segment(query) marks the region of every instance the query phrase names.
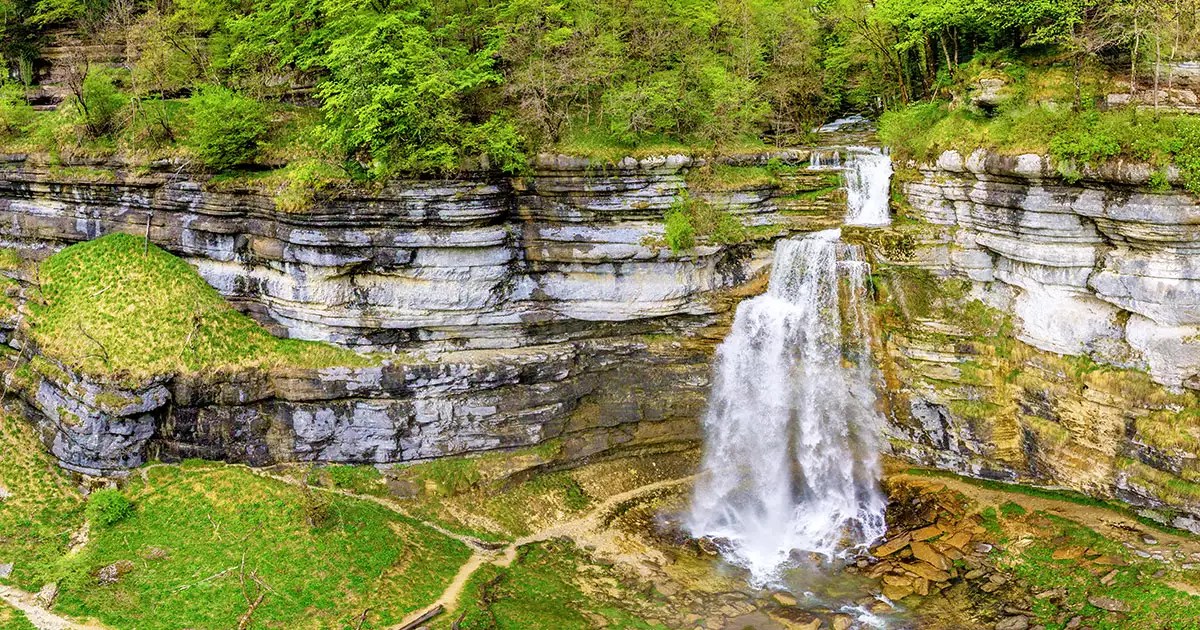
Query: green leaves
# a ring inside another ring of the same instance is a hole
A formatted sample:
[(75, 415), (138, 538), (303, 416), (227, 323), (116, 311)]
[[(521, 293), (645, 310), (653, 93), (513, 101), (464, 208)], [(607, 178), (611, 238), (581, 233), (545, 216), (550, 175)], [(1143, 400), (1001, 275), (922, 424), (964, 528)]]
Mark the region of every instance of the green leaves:
[(255, 100), (235, 93), (224, 87), (210, 85), (200, 87), (189, 100), (191, 127), (187, 140), (188, 147), (208, 168), (219, 171), (250, 162), (257, 154), (268, 131), (268, 123), (264, 108)]

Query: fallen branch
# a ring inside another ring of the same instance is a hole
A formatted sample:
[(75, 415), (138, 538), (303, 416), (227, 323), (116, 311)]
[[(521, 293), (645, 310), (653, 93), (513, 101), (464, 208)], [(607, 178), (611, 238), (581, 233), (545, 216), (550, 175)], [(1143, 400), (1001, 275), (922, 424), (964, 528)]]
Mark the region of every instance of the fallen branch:
[(411, 622), (395, 630), (414, 630), (428, 621), (441, 614), (444, 610), (444, 606), (439, 604), (423, 614)]

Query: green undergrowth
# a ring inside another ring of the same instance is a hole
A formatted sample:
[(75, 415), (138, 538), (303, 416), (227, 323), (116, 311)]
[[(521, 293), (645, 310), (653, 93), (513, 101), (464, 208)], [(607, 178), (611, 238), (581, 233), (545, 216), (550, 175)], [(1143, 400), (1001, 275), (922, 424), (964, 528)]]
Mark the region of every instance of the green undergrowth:
[[(468, 547), (375, 503), (295, 486), (259, 476), (241, 467), (194, 464), (145, 470), (146, 481), (135, 475), (123, 492), (135, 504), (132, 514), (109, 526), (95, 525), (84, 551), (61, 561), (58, 612), (95, 617), (112, 627), (141, 629), (234, 628), (249, 607), (243, 588), (252, 600), (263, 594), (263, 602), (255, 608), (249, 628), (353, 628), (366, 609), (366, 627), (381, 627), (399, 622), (404, 615), (436, 599), (469, 555)], [(104, 584), (97, 578), (101, 567), (117, 566), (121, 577), (113, 584)]]
[[(1004, 552), (1002, 561), (1009, 566), (1018, 578), (1029, 583), (1035, 593), (1059, 588), (1064, 597), (1033, 599), (1034, 617), (1049, 630), (1060, 630), (1067, 627), (1067, 620), (1076, 615), (1083, 616), (1083, 625), (1097, 629), (1150, 628), (1195, 629), (1200, 615), (1200, 598), (1166, 584), (1172, 580), (1190, 582), (1191, 589), (1198, 586), (1195, 576), (1164, 569), (1161, 563), (1137, 559), (1122, 546), (1071, 520), (1042, 512), (1029, 515), (1013, 514), (1007, 517), (1021, 519), (1038, 528), (1037, 535), (1024, 550)], [(1088, 564), (1080, 559), (1053, 559), (1052, 553), (1065, 547), (1077, 547), (1089, 550), (1087, 555), (1119, 559), (1117, 566)], [(1115, 600), (1129, 607), (1127, 611), (1115, 614), (1098, 608), (1089, 602), (1089, 598), (1103, 598)], [(1109, 584), (1102, 583), (1099, 578), (1115, 570), (1115, 576)]]
[(698, 197), (693, 196), (684, 191), (678, 197), (664, 215), (664, 242), (672, 251), (677, 253), (689, 250), (701, 243), (714, 243), (728, 245), (744, 242), (748, 237), (747, 229), (738, 217), (726, 210)]
[(961, 103), (967, 100), (922, 102), (885, 113), (879, 121), (879, 138), (896, 151), (896, 158), (932, 162), (945, 150), (956, 150), (965, 156), (980, 148), (1007, 155), (1034, 153), (1052, 156), (1060, 175), (1070, 182), (1079, 180), (1083, 166), (1097, 166), (1110, 159), (1122, 158), (1148, 163), (1157, 169), (1147, 184), (1151, 189), (1164, 190), (1171, 188), (1165, 169), (1172, 164), (1180, 168), (1185, 188), (1200, 195), (1200, 120), (1188, 115), (1138, 110), (1135, 106), (1100, 111), (1093, 102), (1107, 92), (1118, 90), (1104, 73), (1094, 73), (1085, 79), (1083, 107), (1074, 108), (1070, 77), (1061, 67), (1032, 65), (1017, 59), (989, 59), (984, 67), (965, 67), (960, 70), (960, 92), (968, 93), (975, 88), (975, 79), (994, 75), (1006, 81), (1002, 102), (995, 112), (985, 113)]
[(163, 374), (255, 367), (289, 366), (313, 368), (332, 366), (362, 366), (372, 364), (373, 359), (327, 344), (277, 338), (230, 305), (184, 261), (133, 235), (114, 234), (66, 248), (43, 262), (40, 268), (41, 299), (31, 301), (31, 334), (44, 354), (86, 374), (133, 385)]
[(963, 476), (951, 472), (931, 469), (914, 468), (906, 470), (906, 473), (925, 477), (953, 479), (995, 491), (1012, 492), (1045, 499), (1062, 501), (1085, 506), (1104, 508), (1136, 520), (1143, 525), (1171, 534), (1195, 537), (1191, 532), (1169, 526), (1134, 512), (1128, 505), (1114, 501), (1095, 498), (1073, 490), (1041, 487)]
[(17, 418), (0, 413), (0, 483), (10, 494), (9, 498), (0, 501), (0, 564), (13, 563), (14, 567), (11, 576), (0, 581), (34, 592), (52, 578), (57, 561), (69, 548), (71, 535), (83, 525), (83, 501), (68, 478), (45, 451), (31, 426)]
[[(473, 575), (464, 589), (459, 608), (463, 613), (460, 630), (582, 630), (600, 627), (647, 630), (666, 627), (659, 623), (645, 620), (639, 613), (645, 610), (653, 611), (654, 601), (645, 595), (627, 590), (610, 568), (594, 564), (571, 541), (553, 540), (520, 547), (512, 566), (505, 568), (487, 564)], [(447, 620), (441, 628), (449, 628)]]
[(8, 604), (0, 600), (0, 630), (36, 630), (36, 628), (27, 618), (22, 612), (8, 605)]

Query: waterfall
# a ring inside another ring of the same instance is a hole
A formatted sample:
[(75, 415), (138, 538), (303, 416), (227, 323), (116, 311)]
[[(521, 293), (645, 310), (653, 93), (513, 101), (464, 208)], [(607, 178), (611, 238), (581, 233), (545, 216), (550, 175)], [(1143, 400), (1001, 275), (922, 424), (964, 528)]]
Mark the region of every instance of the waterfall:
[(860, 248), (842, 243), (836, 229), (778, 242), (767, 293), (739, 304), (732, 330), (718, 349), (711, 402), (704, 423), (706, 438), (702, 477), (696, 487), (688, 523), (693, 535), (716, 538), (728, 558), (752, 571), (752, 580), (761, 585), (776, 580), (795, 549), (833, 557), (850, 547), (868, 544), (884, 533), (885, 500), (879, 488), (878, 433), (881, 422), (874, 394), (876, 372), (871, 361), (866, 303), (868, 267)]
[(841, 158), (839, 149), (834, 149), (827, 151), (823, 151), (819, 149), (813, 149), (810, 154), (809, 170), (832, 170), (841, 168)]
[(851, 147), (851, 158), (846, 163), (845, 174), (848, 210), (846, 220), (846, 225), (867, 226), (878, 226), (890, 224), (889, 205), (890, 181), (893, 170), (890, 156), (885, 150), (867, 147)]

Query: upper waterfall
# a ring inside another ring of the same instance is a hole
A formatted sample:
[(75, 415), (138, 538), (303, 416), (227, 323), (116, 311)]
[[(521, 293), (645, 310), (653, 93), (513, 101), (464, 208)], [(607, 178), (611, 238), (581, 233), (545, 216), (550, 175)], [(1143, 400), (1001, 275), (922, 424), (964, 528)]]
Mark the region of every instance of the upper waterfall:
[(847, 196), (847, 209), (846, 224), (857, 226), (881, 226), (890, 224), (889, 201), (891, 176), (893, 172), (891, 157), (886, 150), (868, 147), (850, 147), (850, 159), (846, 162), (845, 173)]
[(845, 547), (869, 543), (883, 534), (885, 500), (878, 488), (878, 432), (881, 421), (874, 394), (875, 371), (869, 352), (869, 329), (865, 305), (868, 269), (860, 248), (842, 243), (837, 229), (778, 242), (768, 292), (738, 306), (731, 333), (718, 349), (711, 403), (704, 421), (706, 437), (702, 479), (696, 487), (689, 523), (693, 535), (720, 538), (730, 559), (750, 569), (756, 582), (765, 583), (776, 578), (794, 549), (833, 555)]

